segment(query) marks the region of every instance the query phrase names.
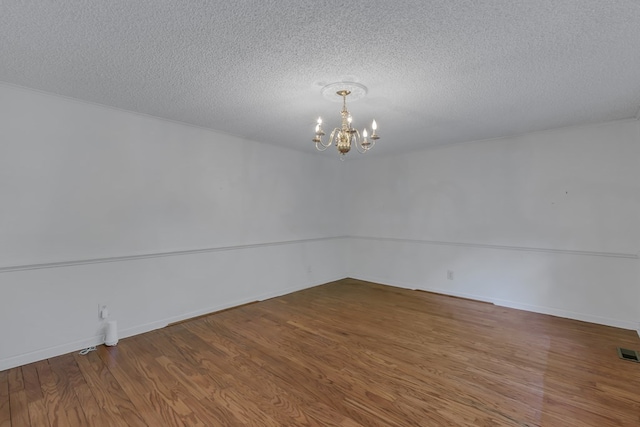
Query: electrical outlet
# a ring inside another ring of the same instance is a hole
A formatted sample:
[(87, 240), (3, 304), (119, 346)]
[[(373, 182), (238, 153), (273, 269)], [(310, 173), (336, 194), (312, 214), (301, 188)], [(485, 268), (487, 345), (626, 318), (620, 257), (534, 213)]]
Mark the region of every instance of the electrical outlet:
[(107, 306), (102, 304), (98, 304), (98, 318), (101, 320), (107, 319), (108, 317), (108, 311)]
[(448, 270), (447, 273), (447, 279), (450, 280), (454, 280), (454, 272), (452, 270)]

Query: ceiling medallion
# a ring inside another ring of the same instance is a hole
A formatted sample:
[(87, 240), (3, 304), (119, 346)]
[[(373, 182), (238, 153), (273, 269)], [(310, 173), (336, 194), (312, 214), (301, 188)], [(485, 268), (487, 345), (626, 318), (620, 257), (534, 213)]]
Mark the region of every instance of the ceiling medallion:
[(367, 94), (367, 88), (360, 84), (352, 82), (340, 82), (330, 84), (323, 87), (322, 92), (324, 97), (333, 101), (342, 101), (343, 105), (341, 113), (341, 127), (334, 128), (329, 137), (328, 141), (324, 142), (322, 138), (325, 134), (322, 128), (322, 118), (318, 118), (313, 141), (318, 151), (324, 151), (332, 145), (336, 146), (340, 155), (340, 159), (344, 161), (344, 156), (350, 151), (352, 146), (355, 146), (358, 151), (363, 154), (370, 150), (374, 146), (376, 141), (380, 138), (377, 134), (377, 124), (374, 119), (371, 126), (372, 134), (369, 136), (366, 128), (363, 129), (362, 134), (356, 129), (352, 127), (352, 117), (346, 107), (346, 100), (347, 96), (351, 96), (351, 100), (355, 100), (363, 97)]

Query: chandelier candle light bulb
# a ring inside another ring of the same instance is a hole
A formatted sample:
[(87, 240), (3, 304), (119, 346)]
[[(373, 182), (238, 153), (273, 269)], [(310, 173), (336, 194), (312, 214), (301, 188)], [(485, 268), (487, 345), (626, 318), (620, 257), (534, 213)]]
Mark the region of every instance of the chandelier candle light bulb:
[[(344, 160), (344, 156), (350, 151), (354, 144), (357, 151), (363, 154), (372, 148), (380, 137), (376, 134), (377, 128), (377, 124), (374, 119), (372, 123), (372, 133), (369, 140), (366, 128), (360, 133), (357, 129), (352, 127), (353, 118), (346, 107), (346, 97), (351, 94), (351, 90), (343, 89), (336, 92), (337, 95), (342, 97), (343, 106), (341, 112), (341, 126), (333, 129), (326, 144), (322, 139), (325, 134), (322, 128), (322, 118), (318, 117), (315, 129), (315, 135), (312, 140), (315, 144), (317, 151), (324, 151), (332, 145), (335, 145), (339, 151), (341, 160)], [(366, 92), (366, 88), (356, 83), (343, 83), (347, 87), (352, 87), (360, 90), (360, 95)], [(334, 86), (339, 84), (328, 85)]]

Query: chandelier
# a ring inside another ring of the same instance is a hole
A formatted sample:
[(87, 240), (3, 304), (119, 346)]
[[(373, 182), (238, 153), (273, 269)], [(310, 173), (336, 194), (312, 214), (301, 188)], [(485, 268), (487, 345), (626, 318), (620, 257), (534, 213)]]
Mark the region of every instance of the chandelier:
[[(335, 145), (340, 155), (340, 159), (344, 161), (344, 156), (351, 150), (352, 146), (356, 147), (357, 151), (363, 154), (370, 150), (374, 146), (376, 141), (380, 138), (377, 134), (377, 124), (374, 119), (371, 126), (372, 133), (369, 137), (366, 127), (361, 133), (356, 129), (352, 127), (352, 117), (346, 106), (346, 99), (353, 91), (344, 88), (335, 92), (338, 96), (342, 97), (341, 126), (334, 128), (326, 142), (322, 139), (325, 133), (322, 129), (322, 117), (318, 118), (313, 141), (318, 151), (324, 151), (332, 145)], [(345, 83), (343, 86), (357, 89), (357, 94), (361, 96), (367, 91), (364, 86), (354, 83)], [(326, 89), (330, 89), (340, 84), (336, 83), (327, 86), (323, 89), (323, 93), (327, 93)]]

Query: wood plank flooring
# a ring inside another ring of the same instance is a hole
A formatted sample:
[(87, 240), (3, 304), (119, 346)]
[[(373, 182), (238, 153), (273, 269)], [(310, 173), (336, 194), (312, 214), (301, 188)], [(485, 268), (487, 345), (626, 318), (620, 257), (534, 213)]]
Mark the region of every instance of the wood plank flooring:
[(71, 354), (0, 372), (0, 427), (135, 426), (459, 426), (640, 426), (640, 364), (618, 359), (615, 347), (640, 348), (640, 340), (635, 332), (493, 306), (489, 304), (347, 279), (277, 298), (221, 312), (120, 341), (117, 347), (101, 347), (87, 355)]

